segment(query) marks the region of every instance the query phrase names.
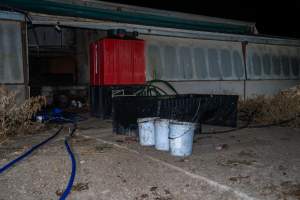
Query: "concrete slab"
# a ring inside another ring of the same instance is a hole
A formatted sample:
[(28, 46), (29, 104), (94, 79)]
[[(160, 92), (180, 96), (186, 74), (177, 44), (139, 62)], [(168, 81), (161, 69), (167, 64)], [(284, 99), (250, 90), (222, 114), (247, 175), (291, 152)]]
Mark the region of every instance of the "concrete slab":
[[(69, 199), (137, 199), (177, 200), (189, 199), (300, 199), (300, 175), (299, 171), (300, 163), (300, 130), (296, 129), (274, 127), (259, 129), (246, 129), (225, 134), (211, 135), (198, 135), (195, 139), (193, 155), (184, 159), (172, 156), (167, 152), (158, 151), (151, 147), (141, 147), (133, 137), (122, 136), (113, 134), (110, 121), (100, 121), (96, 119), (90, 119), (78, 125), (80, 126), (75, 137), (71, 141), (72, 148), (76, 155), (78, 169), (73, 190)], [(66, 185), (71, 171), (70, 161), (62, 141), (68, 133), (67, 127), (59, 137), (40, 149), (31, 156), (6, 172), (0, 175), (0, 199), (57, 199)], [(41, 134), (17, 137), (0, 144), (0, 166), (14, 158), (32, 145), (37, 143), (52, 134), (54, 130)]]

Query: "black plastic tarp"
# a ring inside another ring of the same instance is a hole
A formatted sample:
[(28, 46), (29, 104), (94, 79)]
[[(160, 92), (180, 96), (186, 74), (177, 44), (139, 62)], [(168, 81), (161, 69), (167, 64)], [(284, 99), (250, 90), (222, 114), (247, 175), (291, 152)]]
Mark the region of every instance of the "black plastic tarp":
[(123, 134), (132, 129), (137, 128), (137, 119), (145, 117), (158, 117), (190, 122), (197, 122), (201, 124), (205, 124), (225, 126), (236, 127), (237, 125), (237, 115), (238, 95), (216, 95), (194, 94), (187, 95), (151, 96), (121, 96), (112, 98), (114, 131), (120, 134)]

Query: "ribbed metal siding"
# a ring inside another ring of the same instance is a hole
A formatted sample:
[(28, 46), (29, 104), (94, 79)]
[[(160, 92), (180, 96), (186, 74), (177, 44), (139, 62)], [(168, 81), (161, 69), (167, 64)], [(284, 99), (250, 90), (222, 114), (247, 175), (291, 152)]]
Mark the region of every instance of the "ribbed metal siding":
[(145, 84), (145, 48), (144, 41), (140, 40), (131, 40), (115, 39), (105, 38), (107, 39), (102, 39), (95, 42), (96, 44), (91, 46), (97, 46), (97, 48), (91, 48), (90, 56), (95, 56), (94, 62), (90, 62), (91, 78), (90, 82), (92, 86), (103, 85), (130, 85)]
[(24, 81), (23, 68), (22, 47), (21, 30), (21, 26), (20, 22), (0, 20), (0, 83), (23, 83)]

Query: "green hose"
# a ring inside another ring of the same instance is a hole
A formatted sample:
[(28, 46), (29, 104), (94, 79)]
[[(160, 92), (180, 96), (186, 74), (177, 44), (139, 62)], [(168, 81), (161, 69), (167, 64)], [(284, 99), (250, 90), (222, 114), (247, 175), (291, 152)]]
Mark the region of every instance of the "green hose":
[(157, 96), (168, 95), (168, 93), (166, 91), (159, 87), (153, 84), (157, 83), (161, 83), (163, 84), (177, 95), (178, 93), (174, 87), (168, 82), (163, 80), (150, 80), (152, 81), (148, 81), (145, 87), (142, 89), (136, 92), (136, 95), (139, 96)]

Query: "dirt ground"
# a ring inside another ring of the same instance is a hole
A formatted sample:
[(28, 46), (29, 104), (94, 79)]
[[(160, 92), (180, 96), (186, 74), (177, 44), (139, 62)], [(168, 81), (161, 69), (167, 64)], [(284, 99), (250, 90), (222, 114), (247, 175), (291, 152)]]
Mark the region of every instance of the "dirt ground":
[[(300, 199), (300, 129), (274, 127), (257, 129), (245, 129), (225, 134), (205, 135), (196, 135), (192, 155), (184, 159), (172, 156), (167, 152), (158, 151), (153, 147), (141, 147), (134, 137), (116, 135), (112, 133), (111, 121), (101, 121), (97, 119), (92, 118), (79, 124), (75, 137), (71, 139), (71, 146), (75, 154), (77, 162), (77, 172), (73, 189), (68, 199), (73, 200), (156, 200), (174, 200), (247, 199)], [(66, 127), (59, 136), (7, 171), (0, 175), (0, 200), (16, 199), (31, 200), (50, 200), (58, 199), (66, 185), (71, 171), (71, 163), (65, 149), (63, 139), (69, 133)], [(55, 132), (54, 129), (39, 134), (15, 137), (5, 141), (0, 146), (0, 166), (15, 158), (33, 145), (38, 143)], [(210, 130), (215, 127), (204, 126), (202, 130)]]

